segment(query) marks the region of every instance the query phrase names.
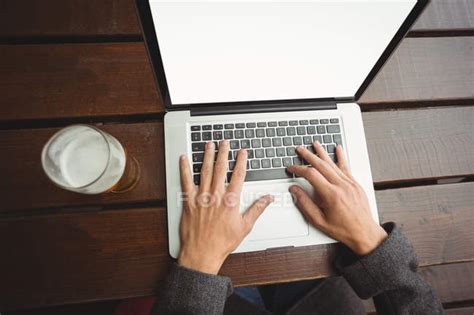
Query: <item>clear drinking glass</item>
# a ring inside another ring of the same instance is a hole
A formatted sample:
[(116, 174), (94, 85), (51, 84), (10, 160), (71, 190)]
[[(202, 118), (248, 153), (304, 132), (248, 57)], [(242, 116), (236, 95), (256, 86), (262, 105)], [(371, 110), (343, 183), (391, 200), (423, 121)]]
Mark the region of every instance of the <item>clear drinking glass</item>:
[(87, 125), (72, 125), (61, 130), (54, 134), (44, 147), (42, 153), (42, 165), (46, 174), (55, 184), (64, 189), (85, 194), (97, 194), (105, 192), (113, 192), (118, 193), (128, 191), (134, 188), (139, 179), (140, 171), (137, 160), (127, 153), (119, 141), (109, 134), (95, 127)]

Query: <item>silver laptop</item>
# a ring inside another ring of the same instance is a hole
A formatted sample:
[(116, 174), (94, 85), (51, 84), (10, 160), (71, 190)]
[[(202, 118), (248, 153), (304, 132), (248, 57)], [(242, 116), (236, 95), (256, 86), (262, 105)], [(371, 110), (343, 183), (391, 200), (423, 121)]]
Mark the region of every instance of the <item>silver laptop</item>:
[(182, 202), (178, 161), (181, 154), (187, 154), (192, 163), (195, 183), (199, 184), (200, 172), (205, 142), (229, 139), (230, 145), (228, 179), (231, 175), (237, 151), (242, 148), (248, 149), (247, 175), (242, 196), (242, 211), (263, 194), (271, 193), (277, 198), (258, 220), (252, 232), (248, 235), (235, 252), (259, 251), (277, 247), (302, 246), (336, 242), (308, 224), (294, 205), (287, 188), (296, 183), (312, 193), (311, 188), (306, 181), (288, 174), (285, 169), (289, 164), (306, 164), (295, 153), (294, 146), (305, 145), (310, 148), (313, 141), (319, 140), (333, 159), (336, 143), (343, 146), (353, 175), (366, 191), (374, 219), (378, 222), (378, 216), (361, 114), (357, 101), (426, 5), (427, 1), (406, 0), (284, 1), (178, 1), (136, 0), (137, 7), (150, 59), (162, 102), (168, 110), (164, 117), (169, 248), (171, 256), (177, 257), (180, 245), (179, 230)]

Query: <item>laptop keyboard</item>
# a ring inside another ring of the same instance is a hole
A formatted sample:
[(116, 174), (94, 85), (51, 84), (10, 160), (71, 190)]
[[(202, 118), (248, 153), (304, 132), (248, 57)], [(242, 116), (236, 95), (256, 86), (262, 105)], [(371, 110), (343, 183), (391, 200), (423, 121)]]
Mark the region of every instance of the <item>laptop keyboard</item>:
[(214, 141), (217, 149), (220, 141), (228, 139), (230, 143), (229, 162), (227, 180), (230, 181), (239, 149), (246, 149), (248, 153), (247, 170), (245, 181), (251, 181), (292, 178), (294, 176), (285, 171), (288, 165), (307, 165), (306, 161), (302, 160), (295, 151), (295, 146), (304, 145), (309, 150), (314, 153), (312, 142), (319, 141), (332, 159), (335, 160), (335, 150), (336, 144), (342, 145), (342, 138), (339, 118), (328, 118), (324, 119), (300, 120), (266, 121), (238, 123), (206, 124), (194, 124), (190, 127), (194, 181), (197, 186), (200, 181), (200, 173), (203, 160), (205, 144), (209, 141)]

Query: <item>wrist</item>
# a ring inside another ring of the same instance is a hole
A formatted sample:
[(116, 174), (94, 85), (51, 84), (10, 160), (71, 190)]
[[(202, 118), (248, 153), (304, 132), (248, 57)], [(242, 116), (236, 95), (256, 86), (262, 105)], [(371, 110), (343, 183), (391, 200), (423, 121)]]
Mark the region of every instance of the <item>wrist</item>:
[(353, 252), (360, 256), (365, 256), (371, 253), (383, 243), (388, 236), (387, 232), (380, 226), (376, 224), (366, 231), (368, 232), (362, 235), (354, 241), (352, 246), (350, 246)]
[(183, 250), (180, 254), (177, 262), (180, 266), (197, 271), (209, 274), (217, 275), (225, 259), (225, 258), (216, 257), (211, 255), (196, 255), (186, 251), (187, 250)]

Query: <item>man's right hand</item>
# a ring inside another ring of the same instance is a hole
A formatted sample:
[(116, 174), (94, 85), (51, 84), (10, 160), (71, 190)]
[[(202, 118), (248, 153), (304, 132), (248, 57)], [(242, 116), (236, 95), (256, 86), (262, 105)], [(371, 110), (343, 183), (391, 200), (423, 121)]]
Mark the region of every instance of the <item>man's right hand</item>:
[(373, 220), (366, 195), (362, 188), (351, 175), (341, 147), (336, 147), (337, 166), (331, 159), (320, 144), (317, 142), (313, 144), (317, 156), (303, 147), (298, 147), (297, 152), (303, 159), (310, 163), (312, 167), (290, 165), (287, 171), (306, 178), (315, 190), (315, 199), (311, 198), (303, 189), (296, 185), (290, 187), (290, 192), (294, 195), (296, 205), (311, 224), (329, 236), (347, 245), (352, 251), (361, 256), (367, 255), (379, 246), (387, 237), (386, 231)]

